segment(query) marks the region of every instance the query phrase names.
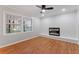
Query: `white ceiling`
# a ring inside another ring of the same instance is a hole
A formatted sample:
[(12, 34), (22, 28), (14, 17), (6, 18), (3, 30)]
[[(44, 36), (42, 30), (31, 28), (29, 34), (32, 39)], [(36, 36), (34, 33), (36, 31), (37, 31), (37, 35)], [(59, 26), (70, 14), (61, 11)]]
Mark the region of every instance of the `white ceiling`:
[[(9, 8), (14, 9), (25, 15), (35, 17), (41, 17), (40, 11), (42, 10), (34, 5), (6, 5), (4, 6)], [(77, 10), (78, 6), (79, 5), (47, 5), (47, 7), (51, 6), (55, 8), (52, 10), (47, 11), (45, 12), (45, 16), (51, 16), (65, 13), (70, 12)], [(66, 11), (65, 12), (61, 11), (62, 8), (66, 8)]]

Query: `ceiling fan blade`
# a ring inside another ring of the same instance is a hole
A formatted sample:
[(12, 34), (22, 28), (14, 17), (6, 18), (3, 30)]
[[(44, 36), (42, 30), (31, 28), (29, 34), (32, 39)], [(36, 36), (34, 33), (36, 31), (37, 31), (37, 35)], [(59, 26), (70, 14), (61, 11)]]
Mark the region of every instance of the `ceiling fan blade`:
[(42, 6), (36, 5), (36, 7), (41, 8), (42, 8)]
[(55, 8), (52, 7), (48, 7), (50, 8), (45, 8), (45, 10), (50, 10)]

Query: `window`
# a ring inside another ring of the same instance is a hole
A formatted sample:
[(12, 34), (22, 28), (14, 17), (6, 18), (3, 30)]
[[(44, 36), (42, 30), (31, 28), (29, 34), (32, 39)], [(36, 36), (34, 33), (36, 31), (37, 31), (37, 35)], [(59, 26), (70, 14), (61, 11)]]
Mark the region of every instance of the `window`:
[(24, 32), (31, 31), (32, 31), (32, 19), (27, 17), (23, 17), (23, 30)]
[(5, 13), (5, 21), (4, 25), (5, 23), (4, 29), (5, 27), (5, 33), (11, 33), (24, 32), (32, 31), (32, 18), (28, 17), (21, 16), (9, 13)]
[(6, 33), (10, 33), (17, 32), (21, 32), (22, 29), (21, 26), (22, 23), (21, 16), (17, 16), (8, 14), (6, 14)]

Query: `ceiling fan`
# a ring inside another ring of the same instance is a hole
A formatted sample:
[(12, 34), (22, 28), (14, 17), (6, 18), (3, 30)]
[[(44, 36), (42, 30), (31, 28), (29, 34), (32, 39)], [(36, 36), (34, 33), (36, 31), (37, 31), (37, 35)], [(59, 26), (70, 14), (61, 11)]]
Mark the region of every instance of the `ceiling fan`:
[(55, 8), (51, 7), (46, 7), (46, 5), (40, 5), (42, 6), (37, 5), (36, 7), (41, 8), (41, 12), (39, 13), (43, 13), (47, 10), (51, 10)]

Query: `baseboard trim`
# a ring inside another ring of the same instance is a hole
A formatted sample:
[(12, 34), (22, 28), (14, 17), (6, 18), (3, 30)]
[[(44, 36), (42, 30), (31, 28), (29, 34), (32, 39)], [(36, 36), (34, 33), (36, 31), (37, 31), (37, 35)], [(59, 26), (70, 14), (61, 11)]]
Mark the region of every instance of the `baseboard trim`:
[(24, 41), (32, 39), (37, 37), (41, 35), (37, 35), (35, 36), (34, 36), (30, 38), (25, 39), (18, 41), (11, 43), (1, 46), (0, 47), (1, 48), (2, 48), (13, 45)]
[(57, 37), (48, 35), (43, 34), (39, 34), (39, 35), (34, 36), (30, 38), (25, 39), (11, 43), (1, 46), (0, 47), (1, 48), (2, 48), (16, 44), (21, 42), (35, 38), (41, 36), (42, 37), (46, 37), (47, 38), (59, 40), (67, 42), (74, 43), (79, 45), (79, 41), (78, 40), (74, 40), (66, 38)]
[(77, 40), (75, 40), (67, 38), (60, 37), (47, 35), (43, 34), (40, 34), (40, 36), (45, 37), (52, 39), (60, 40), (63, 41), (71, 43), (78, 44), (79, 46), (79, 41)]

